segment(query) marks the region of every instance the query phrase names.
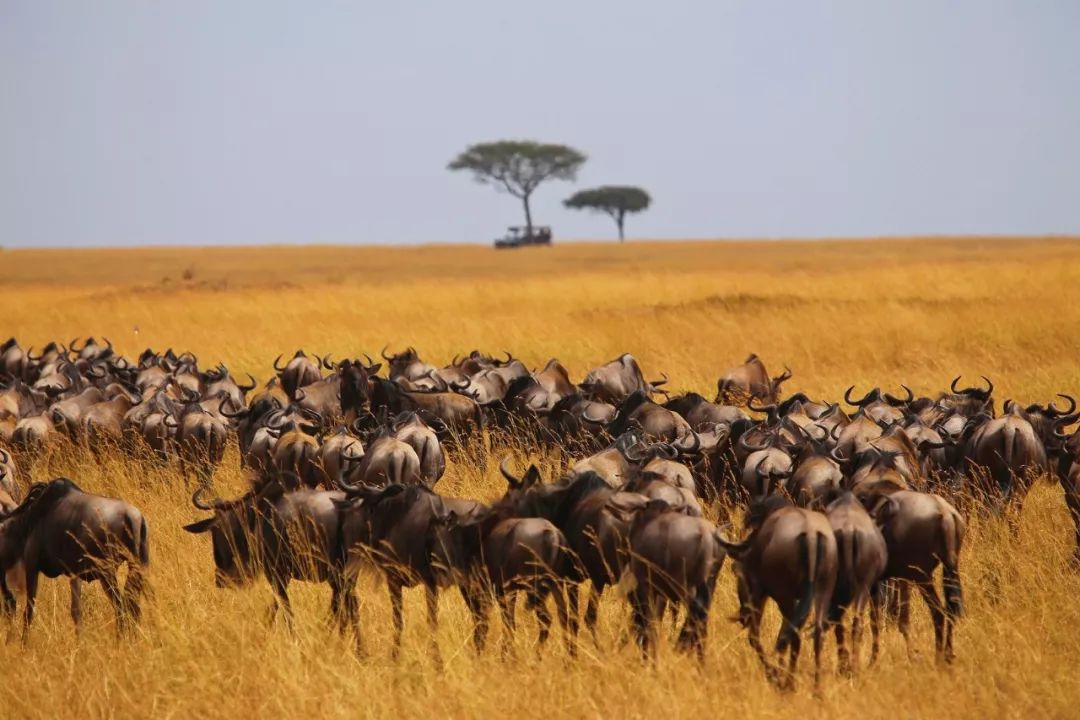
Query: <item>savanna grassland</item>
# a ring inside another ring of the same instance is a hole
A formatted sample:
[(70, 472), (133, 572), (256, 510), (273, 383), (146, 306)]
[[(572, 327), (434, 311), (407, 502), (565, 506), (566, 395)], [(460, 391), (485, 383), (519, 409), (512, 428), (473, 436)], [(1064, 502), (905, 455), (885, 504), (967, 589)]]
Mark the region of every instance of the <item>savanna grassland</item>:
[[(627, 245), (571, 245), (503, 252), (485, 248), (247, 248), (0, 252), (0, 334), (40, 348), (47, 340), (104, 334), (129, 358), (147, 347), (192, 350), (205, 367), (223, 360), (232, 371), (267, 380), (273, 358), (301, 347), (338, 358), (411, 345), (436, 365), (473, 348), (511, 351), (533, 367), (557, 356), (579, 381), (587, 368), (630, 350), (651, 378), (666, 371), (672, 391), (694, 390), (713, 397), (717, 375), (755, 351), (775, 370), (787, 363), (795, 377), (784, 389), (835, 399), (852, 383), (859, 389), (905, 383), (917, 393), (936, 393), (956, 375), (992, 377), (997, 400), (1048, 401), (1057, 392), (1080, 394), (1080, 240), (987, 238), (824, 242), (638, 243)], [(809, 693), (811, 654), (805, 644), (798, 692), (781, 696), (768, 685), (740, 627), (727, 619), (736, 609), (733, 575), (724, 569), (713, 607), (705, 666), (663, 647), (657, 667), (643, 666), (633, 645), (620, 642), (629, 614), (613, 592), (602, 604), (600, 650), (583, 635), (581, 658), (569, 660), (556, 634), (539, 657), (534, 651), (535, 623), (522, 612), (513, 658), (472, 655), (468, 614), (457, 592), (442, 593), (439, 638), (447, 667), (439, 672), (429, 658), (422, 590), (406, 591), (406, 646), (399, 662), (390, 660), (390, 606), (381, 580), (370, 574), (361, 579), (362, 619), (369, 654), (360, 662), (326, 623), (327, 587), (293, 584), (297, 636), (264, 621), (272, 597), (264, 582), (240, 591), (214, 588), (209, 538), (183, 533), (181, 525), (201, 517), (176, 469), (60, 449), (31, 468), (36, 480), (67, 473), (90, 491), (125, 497), (143, 510), (151, 526), (151, 573), (145, 620), (135, 638), (116, 642), (109, 605), (97, 586), (84, 590), (84, 633), (76, 640), (68, 614), (67, 582), (44, 581), (30, 644), (0, 644), (0, 717), (255, 717), (791, 717), (872, 718), (931, 717), (1075, 717), (1080, 710), (1080, 574), (1070, 566), (1073, 532), (1059, 486), (1041, 482), (1030, 495), (1017, 538), (997, 520), (972, 519), (960, 563), (968, 611), (957, 632), (957, 663), (945, 668), (934, 663), (929, 618), (921, 602), (914, 607), (916, 657), (910, 660), (898, 632), (887, 629), (881, 661), (852, 680), (835, 675), (835, 645), (829, 636), (822, 698)], [(451, 464), (439, 491), (491, 500), (502, 492), (497, 448)], [(232, 448), (215, 480), (220, 495), (237, 494), (246, 482)], [(765, 635), (775, 638), (775, 613)]]

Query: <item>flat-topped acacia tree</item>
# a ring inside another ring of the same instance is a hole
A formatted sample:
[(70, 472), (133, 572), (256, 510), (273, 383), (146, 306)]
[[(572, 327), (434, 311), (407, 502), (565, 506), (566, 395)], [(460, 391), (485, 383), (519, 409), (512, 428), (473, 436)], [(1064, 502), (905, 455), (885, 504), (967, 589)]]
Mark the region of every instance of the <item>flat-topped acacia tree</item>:
[(631, 186), (604, 186), (580, 191), (563, 202), (566, 207), (574, 209), (587, 209), (608, 214), (615, 220), (618, 230), (620, 242), (624, 242), (624, 223), (626, 214), (640, 212), (650, 207), (651, 199), (646, 190)]
[(532, 218), (530, 204), (530, 196), (542, 182), (551, 179), (573, 181), (577, 172), (587, 158), (584, 154), (569, 146), (528, 141), (501, 140), (497, 142), (474, 144), (449, 163), (448, 169), (453, 171), (464, 170), (471, 171), (478, 182), (490, 185), (521, 200), (523, 204), (528, 236), (532, 237)]

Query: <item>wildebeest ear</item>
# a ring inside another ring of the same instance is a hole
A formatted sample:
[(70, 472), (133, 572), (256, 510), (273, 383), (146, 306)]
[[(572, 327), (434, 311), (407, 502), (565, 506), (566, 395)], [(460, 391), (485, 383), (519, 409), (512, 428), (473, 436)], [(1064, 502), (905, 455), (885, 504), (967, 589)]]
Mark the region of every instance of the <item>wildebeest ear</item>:
[(350, 499), (333, 499), (332, 502), (336, 509), (341, 510), (346, 510), (354, 506), (355, 502)]
[(216, 521), (216, 517), (211, 517), (183, 526), (184, 530), (190, 533), (196, 534), (205, 532), (213, 526)]
[(540, 471), (535, 464), (531, 464), (526, 472), (522, 480), (521, 485), (522, 488), (527, 488), (535, 484), (542, 484), (543, 482)]
[(376, 363), (369, 366), (366, 369), (368, 373), (373, 375), (378, 373), (382, 366), (382, 363)]

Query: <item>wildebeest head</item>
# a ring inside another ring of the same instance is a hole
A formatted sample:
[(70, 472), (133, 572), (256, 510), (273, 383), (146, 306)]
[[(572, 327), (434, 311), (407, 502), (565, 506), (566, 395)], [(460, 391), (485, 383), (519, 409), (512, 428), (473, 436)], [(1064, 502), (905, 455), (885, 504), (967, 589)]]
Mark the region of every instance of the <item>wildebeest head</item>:
[(792, 371), (785, 366), (785, 371), (776, 377), (770, 378), (763, 363), (756, 354), (750, 354), (743, 364), (727, 371), (718, 381), (717, 386), (718, 390), (716, 402), (743, 404), (752, 397), (768, 403), (776, 403), (780, 395), (781, 385), (792, 377)]
[(368, 361), (366, 365), (358, 360), (345, 359), (338, 364), (337, 369), (341, 377), (340, 393), (342, 412), (350, 410), (358, 411), (369, 403), (371, 392), (370, 386), (372, 378), (382, 367), (381, 363), (373, 363), (370, 357), (365, 356)]
[(984, 376), (981, 378), (988, 384), (986, 389), (971, 387), (960, 389), (958, 384), (962, 376), (957, 376), (950, 384), (951, 394), (943, 394), (940, 401), (944, 406), (969, 418), (984, 412), (994, 417), (994, 407), (992, 395), (994, 386), (990, 379)]
[(215, 581), (218, 587), (246, 585), (253, 580), (261, 564), (257, 535), (259, 531), (260, 494), (251, 491), (237, 499), (226, 501), (216, 498), (208, 502), (201, 499), (204, 488), (199, 488), (192, 497), (192, 503), (198, 509), (213, 512), (211, 517), (183, 526), (184, 531), (197, 534), (209, 531), (211, 535), (215, 573)]

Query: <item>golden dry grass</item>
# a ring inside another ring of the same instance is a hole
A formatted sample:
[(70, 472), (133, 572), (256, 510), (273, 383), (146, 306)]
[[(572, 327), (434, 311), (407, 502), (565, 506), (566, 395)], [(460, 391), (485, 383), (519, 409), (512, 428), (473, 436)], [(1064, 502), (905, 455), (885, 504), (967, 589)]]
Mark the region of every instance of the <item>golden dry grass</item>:
[[(129, 357), (148, 346), (193, 349), (204, 365), (220, 361), (265, 380), (272, 357), (300, 346), (341, 357), (411, 344), (437, 363), (469, 348), (510, 349), (533, 365), (557, 355), (578, 379), (587, 367), (630, 350), (650, 375), (665, 370), (674, 388), (710, 392), (719, 373), (755, 350), (773, 367), (786, 362), (796, 373), (789, 389), (837, 398), (846, 386), (907, 383), (919, 393), (940, 390), (956, 374), (992, 376), (1000, 399), (1045, 400), (1060, 390), (1080, 393), (1080, 241), (1065, 239), (882, 240), (870, 242), (646, 243), (625, 246), (575, 245), (501, 253), (484, 248), (282, 248), (0, 252), (4, 337), (13, 333), (25, 344), (78, 335), (107, 335)], [(922, 605), (915, 607), (916, 642), (922, 656), (910, 661), (895, 629), (887, 633), (881, 662), (852, 681), (834, 675), (835, 646), (828, 640), (823, 699), (808, 693), (810, 656), (804, 648), (799, 692), (780, 696), (767, 685), (739, 627), (725, 620), (735, 607), (732, 577), (723, 572), (712, 615), (705, 667), (664, 648), (657, 668), (642, 667), (633, 648), (617, 644), (627, 611), (613, 595), (602, 605), (602, 651), (584, 641), (582, 658), (571, 662), (557, 641), (536, 657), (531, 617), (522, 623), (513, 660), (471, 654), (468, 617), (456, 592), (442, 595), (440, 642), (448, 667), (439, 674), (428, 658), (422, 594), (406, 592), (406, 648), (398, 664), (389, 658), (389, 606), (383, 585), (372, 576), (361, 579), (362, 615), (370, 657), (360, 663), (325, 625), (328, 589), (294, 583), (297, 636), (263, 623), (271, 593), (262, 583), (238, 592), (213, 588), (209, 540), (183, 533), (179, 526), (198, 517), (176, 472), (110, 456), (102, 460), (61, 452), (34, 471), (69, 474), (89, 490), (122, 496), (144, 509), (152, 531), (152, 595), (137, 639), (116, 643), (107, 601), (96, 586), (84, 592), (86, 631), (76, 640), (67, 616), (67, 583), (45, 581), (30, 645), (0, 644), (0, 715), (11, 717), (69, 716), (308, 717), (402, 716), (689, 717), (1076, 717), (1080, 686), (1074, 670), (1080, 662), (1080, 578), (1069, 566), (1072, 532), (1059, 487), (1042, 484), (1031, 494), (1017, 539), (996, 522), (972, 521), (961, 564), (969, 614), (957, 632), (958, 661), (946, 669), (934, 664), (929, 620)], [(439, 490), (490, 499), (502, 488), (493, 460), (482, 466), (454, 463)], [(244, 484), (232, 452), (216, 479), (226, 495)]]

